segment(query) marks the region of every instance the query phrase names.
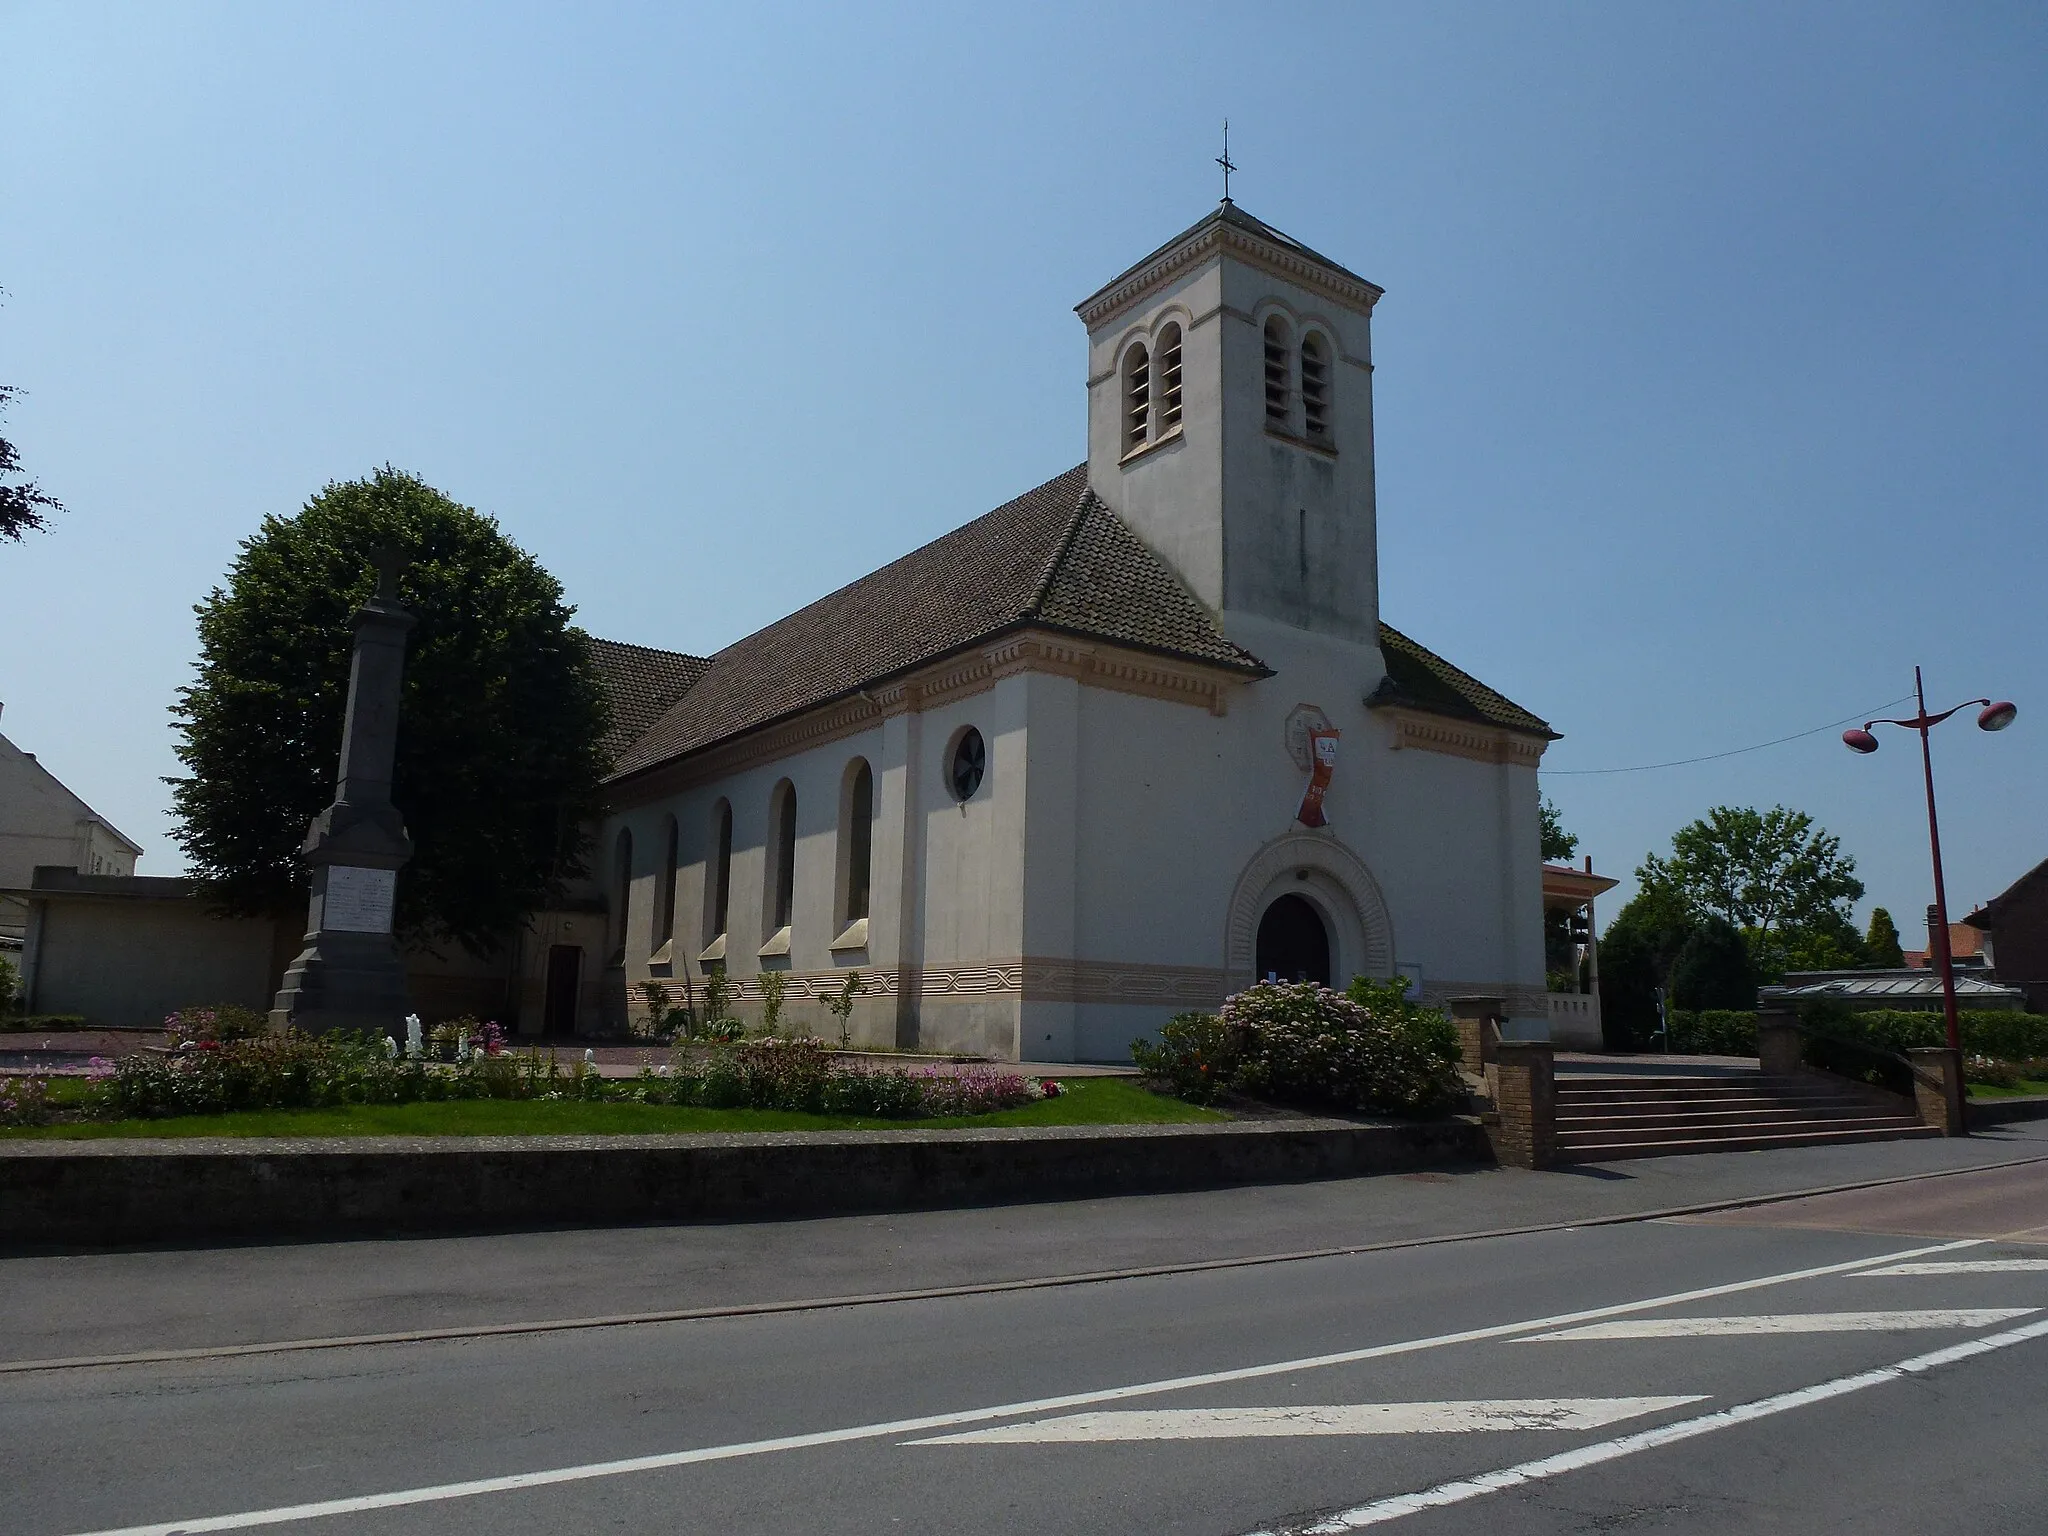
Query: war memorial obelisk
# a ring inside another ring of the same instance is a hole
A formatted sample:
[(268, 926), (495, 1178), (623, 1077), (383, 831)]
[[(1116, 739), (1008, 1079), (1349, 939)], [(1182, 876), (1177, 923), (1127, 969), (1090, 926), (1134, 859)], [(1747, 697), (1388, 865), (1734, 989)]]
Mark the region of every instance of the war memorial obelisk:
[(270, 1014), (271, 1027), (310, 1031), (355, 1030), (398, 1036), (407, 1008), (404, 960), (392, 932), (397, 871), (411, 858), (412, 842), (390, 797), (407, 635), (416, 618), (397, 601), (397, 582), (405, 562), (396, 554), (380, 554), (376, 591), (356, 614), (352, 662), (335, 801), (313, 821), (301, 852), (312, 870), (306, 945), (284, 974)]

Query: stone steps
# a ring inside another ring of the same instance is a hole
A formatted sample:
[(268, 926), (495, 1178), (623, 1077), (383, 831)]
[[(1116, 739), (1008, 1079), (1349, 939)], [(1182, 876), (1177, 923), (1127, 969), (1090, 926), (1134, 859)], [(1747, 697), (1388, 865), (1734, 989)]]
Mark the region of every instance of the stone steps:
[(1886, 1094), (1817, 1076), (1673, 1075), (1557, 1079), (1556, 1131), (1559, 1159), (1570, 1163), (1692, 1152), (1750, 1150), (1936, 1135), (1939, 1130), (1922, 1125), (1908, 1104)]

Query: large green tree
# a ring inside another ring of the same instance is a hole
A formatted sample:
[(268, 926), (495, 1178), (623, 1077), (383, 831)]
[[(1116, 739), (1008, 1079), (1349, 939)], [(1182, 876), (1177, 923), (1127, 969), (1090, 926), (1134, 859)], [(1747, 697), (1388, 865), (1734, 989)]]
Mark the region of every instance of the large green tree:
[(1641, 889), (1698, 921), (1715, 915), (1744, 933), (1758, 976), (1772, 979), (1791, 966), (1859, 963), (1861, 943), (1850, 920), (1851, 905), (1865, 892), (1852, 857), (1842, 851), (1839, 838), (1818, 827), (1808, 815), (1779, 806), (1768, 811), (1720, 806), (1675, 834), (1669, 858), (1648, 855), (1636, 872)]
[[(61, 502), (40, 489), (36, 482), (23, 474), (19, 449), (4, 436), (0, 436), (0, 540), (19, 541), (25, 532), (40, 530), (46, 526), (48, 514), (63, 510)], [(17, 387), (0, 385), (0, 415), (4, 415), (7, 405), (22, 392)]]
[(1749, 1010), (1757, 1005), (1757, 987), (1747, 943), (1741, 932), (1722, 918), (1710, 916), (1687, 940), (1672, 959), (1669, 977), (1670, 1002), (1678, 1008), (1701, 1010), (1718, 1009)]
[(228, 912), (290, 916), (303, 912), (307, 887), (300, 849), (311, 819), (332, 800), (345, 709), (355, 611), (374, 589), (373, 554), (389, 547), (409, 558), (399, 595), (419, 620), (409, 637), (392, 794), (416, 846), (398, 886), (397, 926), (410, 939), (484, 950), (585, 871), (583, 840), (604, 765), (600, 744), (607, 709), (582, 636), (554, 578), (483, 515), (389, 466), (361, 481), (330, 484), (293, 517), (271, 516), (243, 546), (226, 582), (198, 606), (199, 674), (174, 707), (186, 776), (171, 779), (180, 842), (211, 900)]
[(1676, 959), (1702, 923), (1698, 916), (1667, 892), (1644, 889), (1622, 908), (1600, 937), (1599, 957), (1602, 1022), (1606, 1044), (1613, 1049), (1641, 1049), (1657, 1026), (1656, 989), (1666, 986)]

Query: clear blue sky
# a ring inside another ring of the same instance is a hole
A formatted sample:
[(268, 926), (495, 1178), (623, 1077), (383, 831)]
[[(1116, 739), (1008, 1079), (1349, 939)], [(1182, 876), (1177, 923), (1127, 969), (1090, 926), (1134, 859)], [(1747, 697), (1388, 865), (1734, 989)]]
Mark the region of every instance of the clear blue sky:
[(2002, 738), (1951, 725), (1937, 745), (1955, 906), (1987, 898), (2048, 853), (2047, 742), (2048, 12), (2032, 4), (1191, 7), (102, 5), (0, 3), (0, 380), (27, 388), (8, 433), (68, 510), (51, 534), (0, 549), (0, 726), (146, 847), (143, 873), (178, 869), (160, 776), (175, 771), (168, 709), (194, 655), (191, 611), (263, 516), (389, 460), (488, 512), (557, 573), (595, 634), (709, 652), (1082, 458), (1084, 337), (1071, 305), (1215, 203), (1218, 121), (1230, 116), (1240, 204), (1385, 286), (1376, 324), (1382, 585), (1385, 615), (1563, 730), (1545, 784), (1602, 868), (1621, 875), (1714, 802), (1795, 805), (1838, 832), (1912, 943), (1929, 892), (1916, 760), (1902, 735), (1867, 762), (1821, 736), (1685, 770), (1588, 778), (1561, 773), (1689, 757), (1785, 735), (1898, 698), (1921, 661), (1939, 703), (1982, 692), (2018, 699), (2023, 716)]

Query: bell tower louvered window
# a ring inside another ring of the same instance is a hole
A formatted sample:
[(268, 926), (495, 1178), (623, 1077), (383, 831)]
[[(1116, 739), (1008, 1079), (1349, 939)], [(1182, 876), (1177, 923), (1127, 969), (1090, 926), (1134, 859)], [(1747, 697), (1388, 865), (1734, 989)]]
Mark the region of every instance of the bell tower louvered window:
[(1276, 316), (1266, 322), (1263, 333), (1265, 408), (1267, 427), (1283, 432), (1289, 429), (1290, 358), (1289, 335), (1285, 323)]
[(1163, 437), (1179, 428), (1182, 414), (1182, 332), (1179, 324), (1169, 324), (1160, 334), (1157, 363), (1160, 389), (1160, 407), (1158, 417), (1158, 436)]
[(1151, 375), (1149, 354), (1143, 344), (1133, 346), (1126, 354), (1123, 369), (1123, 448), (1126, 453), (1143, 445), (1148, 439), (1151, 411)]
[(1327, 442), (1330, 434), (1330, 370), (1327, 344), (1318, 335), (1310, 334), (1303, 337), (1301, 352), (1301, 392), (1305, 433), (1312, 441)]

